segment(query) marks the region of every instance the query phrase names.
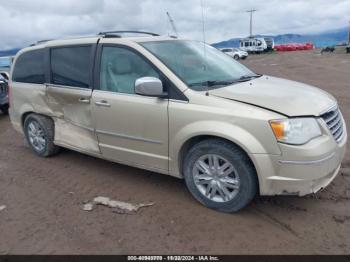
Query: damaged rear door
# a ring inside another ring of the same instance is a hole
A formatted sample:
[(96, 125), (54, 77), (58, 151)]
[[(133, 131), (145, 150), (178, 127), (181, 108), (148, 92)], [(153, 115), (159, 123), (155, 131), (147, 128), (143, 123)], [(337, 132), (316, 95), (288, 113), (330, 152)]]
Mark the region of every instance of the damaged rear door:
[(82, 44), (76, 45), (53, 47), (50, 48), (49, 56), (50, 72), (49, 83), (46, 87), (46, 93), (47, 101), (55, 120), (55, 142), (60, 145), (71, 147), (77, 150), (96, 154), (100, 153), (92, 122), (91, 113), (92, 76), (94, 57), (96, 45), (95, 43)]

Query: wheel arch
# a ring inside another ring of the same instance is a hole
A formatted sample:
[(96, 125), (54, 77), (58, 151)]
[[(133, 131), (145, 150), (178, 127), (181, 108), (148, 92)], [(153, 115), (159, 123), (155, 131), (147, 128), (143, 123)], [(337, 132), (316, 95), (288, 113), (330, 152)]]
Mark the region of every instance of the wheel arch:
[(26, 119), (29, 115), (33, 114), (45, 117), (51, 119), (54, 125), (55, 125), (55, 123), (54, 119), (50, 116), (43, 114), (38, 113), (33, 111), (28, 111), (24, 112), (21, 116), (21, 126), (23, 130), (24, 128), (24, 123)]
[(186, 154), (190, 149), (191, 148), (198, 143), (209, 139), (218, 139), (226, 142), (231, 144), (240, 149), (241, 152), (245, 154), (247, 158), (250, 162), (255, 171), (258, 187), (258, 192), (260, 192), (260, 181), (258, 173), (258, 169), (256, 167), (254, 159), (252, 159), (250, 154), (243, 148), (238, 144), (231, 140), (222, 136), (214, 135), (198, 135), (193, 137), (192, 137), (185, 141), (182, 146), (179, 152), (178, 159), (178, 165), (181, 176), (182, 178), (183, 176), (183, 165), (185, 158)]
[(37, 114), (33, 111), (28, 111), (24, 113), (21, 115), (21, 124), (23, 130), (24, 127), (24, 123), (27, 117), (31, 114)]

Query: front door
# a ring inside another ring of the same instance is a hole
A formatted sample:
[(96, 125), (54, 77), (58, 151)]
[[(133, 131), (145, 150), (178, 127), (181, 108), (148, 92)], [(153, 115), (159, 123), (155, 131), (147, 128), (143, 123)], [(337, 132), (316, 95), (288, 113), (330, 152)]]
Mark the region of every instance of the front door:
[(92, 63), (94, 55), (94, 48), (92, 44), (80, 46), (55, 47), (50, 49), (50, 65), (51, 71), (50, 82), (46, 87), (46, 101), (50, 111), (49, 114), (55, 117), (55, 143), (89, 153), (96, 154), (100, 153), (95, 133), (93, 127), (91, 113), (92, 77)]
[(99, 75), (98, 87), (93, 91), (92, 100), (92, 112), (99, 143), (100, 149), (104, 157), (118, 162), (146, 168), (165, 173), (168, 173), (168, 99), (162, 99), (155, 97), (147, 97), (135, 94), (134, 87), (136, 79), (147, 76), (160, 77), (159, 73), (142, 57), (137, 53), (129, 48), (118, 46), (105, 45), (100, 48)]

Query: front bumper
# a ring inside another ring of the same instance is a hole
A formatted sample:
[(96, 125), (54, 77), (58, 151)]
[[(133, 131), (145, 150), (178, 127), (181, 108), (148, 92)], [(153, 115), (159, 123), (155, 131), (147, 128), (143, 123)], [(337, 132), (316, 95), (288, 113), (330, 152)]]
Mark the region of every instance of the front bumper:
[(261, 195), (294, 195), (303, 196), (308, 194), (315, 193), (329, 185), (338, 174), (346, 151), (347, 136), (345, 122), (344, 123), (344, 135), (338, 144), (329, 132), (317, 138), (302, 146), (295, 146), (280, 144), (281, 155), (273, 155), (255, 154), (251, 156), (257, 170)]

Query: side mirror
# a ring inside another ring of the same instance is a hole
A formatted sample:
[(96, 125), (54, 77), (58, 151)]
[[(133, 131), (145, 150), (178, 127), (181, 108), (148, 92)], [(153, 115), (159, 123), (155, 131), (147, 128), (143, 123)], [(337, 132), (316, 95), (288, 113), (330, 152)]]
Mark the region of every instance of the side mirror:
[(163, 91), (163, 87), (162, 83), (158, 78), (152, 77), (144, 77), (137, 79), (135, 82), (135, 93), (140, 95), (164, 98), (168, 96), (168, 94)]

